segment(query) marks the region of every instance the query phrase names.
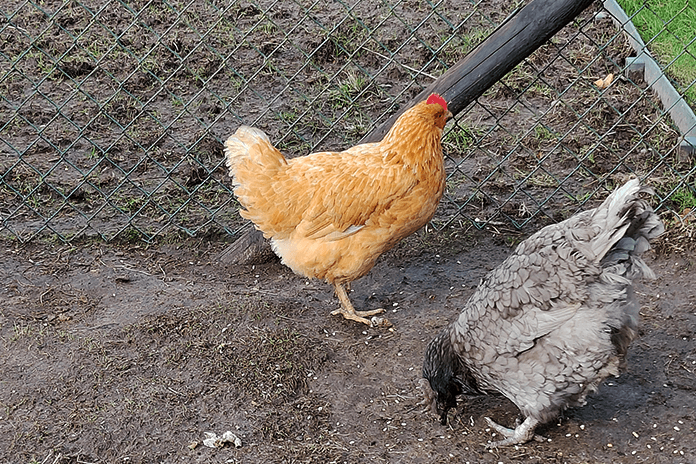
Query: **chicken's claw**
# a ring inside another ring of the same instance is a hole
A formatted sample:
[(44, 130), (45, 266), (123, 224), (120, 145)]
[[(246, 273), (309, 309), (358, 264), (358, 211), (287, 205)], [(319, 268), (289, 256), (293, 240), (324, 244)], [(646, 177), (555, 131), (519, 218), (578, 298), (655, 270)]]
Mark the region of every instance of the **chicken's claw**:
[(331, 312), (332, 315), (342, 314), (345, 319), (347, 319), (363, 323), (372, 327), (390, 327), (391, 323), (386, 318), (380, 317), (372, 317), (372, 320), (366, 318), (386, 311), (382, 308), (366, 311), (359, 311), (355, 310), (347, 295), (345, 288), (340, 284), (336, 283), (335, 286), (336, 295), (341, 303), (341, 308), (338, 309)]
[[(380, 313), (385, 311), (381, 308), (373, 310), (367, 311), (359, 311), (347, 309), (342, 307), (338, 309), (331, 312), (332, 315), (336, 315), (341, 314), (346, 319), (352, 320), (354, 321), (363, 323), (369, 326), (376, 326), (378, 325), (373, 325), (373, 321), (378, 322), (381, 320), (387, 320), (384, 318), (373, 317), (372, 320), (366, 318), (369, 316), (372, 316)], [(381, 323), (378, 324), (381, 326)]]
[(547, 441), (544, 437), (539, 436), (534, 433), (534, 429), (539, 422), (531, 417), (527, 417), (524, 422), (516, 425), (515, 429), (509, 429), (498, 424), (488, 417), (484, 417), (488, 425), (506, 438), (504, 440), (488, 443), (485, 447), (490, 448), (513, 445), (523, 444), (533, 439), (537, 441)]

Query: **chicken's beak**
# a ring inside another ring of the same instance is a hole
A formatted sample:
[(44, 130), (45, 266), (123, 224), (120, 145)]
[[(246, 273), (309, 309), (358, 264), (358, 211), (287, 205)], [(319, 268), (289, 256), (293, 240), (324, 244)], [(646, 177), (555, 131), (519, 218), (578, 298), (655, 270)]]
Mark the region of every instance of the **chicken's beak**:
[(447, 121), (452, 118), (453, 118), (453, 114), (449, 111), (448, 110), (445, 116), (445, 120)]

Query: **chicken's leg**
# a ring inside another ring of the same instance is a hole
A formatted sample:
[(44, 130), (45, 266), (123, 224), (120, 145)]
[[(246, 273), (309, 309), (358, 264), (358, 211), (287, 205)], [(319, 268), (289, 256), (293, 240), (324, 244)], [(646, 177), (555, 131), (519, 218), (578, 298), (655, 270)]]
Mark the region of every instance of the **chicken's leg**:
[(342, 284), (334, 283), (336, 295), (339, 299), (341, 304), (341, 308), (331, 312), (332, 315), (342, 314), (345, 319), (349, 319), (369, 325), (372, 325), (371, 321), (364, 316), (371, 316), (385, 311), (382, 308), (368, 311), (356, 311), (351, 303), (345, 290)]
[(488, 417), (484, 417), (489, 426), (507, 438), (500, 441), (490, 443), (487, 447), (495, 447), (522, 444), (534, 439), (538, 441), (543, 441), (543, 438), (535, 435), (534, 431), (539, 422), (531, 417), (527, 417), (522, 423), (517, 425), (514, 430), (501, 426)]

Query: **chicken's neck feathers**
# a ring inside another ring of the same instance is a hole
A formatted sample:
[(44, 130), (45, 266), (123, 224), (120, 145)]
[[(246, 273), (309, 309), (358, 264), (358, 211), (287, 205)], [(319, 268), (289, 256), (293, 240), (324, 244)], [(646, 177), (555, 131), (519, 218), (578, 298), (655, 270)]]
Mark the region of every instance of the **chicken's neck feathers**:
[[(443, 131), (416, 114), (412, 114), (400, 119), (380, 143), (380, 149), (385, 163), (391, 163), (395, 162), (413, 166), (413, 167), (431, 164), (439, 164), (443, 163), (440, 141)], [(422, 156), (427, 153), (431, 156)]]

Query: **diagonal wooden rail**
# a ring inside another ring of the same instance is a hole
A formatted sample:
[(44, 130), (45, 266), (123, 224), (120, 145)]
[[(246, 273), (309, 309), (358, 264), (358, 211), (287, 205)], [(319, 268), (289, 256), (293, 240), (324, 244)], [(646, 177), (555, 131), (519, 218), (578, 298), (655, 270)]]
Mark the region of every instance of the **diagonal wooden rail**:
[[(515, 12), (478, 46), (393, 115), (363, 138), (360, 143), (380, 141), (403, 112), (417, 103), (426, 99), (430, 93), (440, 93), (448, 103), (449, 110), (455, 115), (481, 95), (496, 82), (582, 12), (594, 0), (532, 0), (530, 3)], [(222, 252), (219, 258), (223, 264), (250, 264), (267, 260), (273, 253), (259, 230), (250, 229), (235, 242)]]

